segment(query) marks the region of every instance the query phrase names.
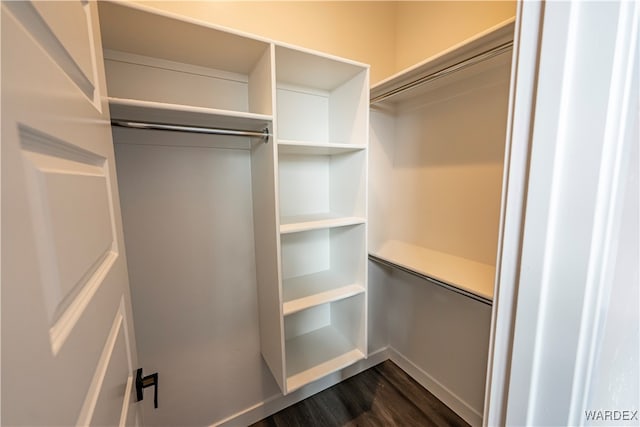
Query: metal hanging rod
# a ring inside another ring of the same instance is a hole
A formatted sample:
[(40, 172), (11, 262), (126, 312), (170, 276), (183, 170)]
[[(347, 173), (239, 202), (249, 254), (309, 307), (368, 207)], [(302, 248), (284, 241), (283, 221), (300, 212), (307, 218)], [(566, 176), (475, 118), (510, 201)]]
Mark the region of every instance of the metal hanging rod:
[(408, 268), (402, 266), (371, 254), (368, 255), (369, 260), (389, 267), (394, 268), (427, 281), (456, 293), (460, 294), (480, 302), (492, 306), (492, 300), (475, 294), (442, 281)]
[(115, 126), (138, 129), (161, 130), (205, 134), (245, 137), (254, 137), (259, 138), (265, 143), (267, 143), (271, 135), (269, 132), (268, 127), (261, 131), (245, 130), (229, 129), (208, 127), (176, 125), (123, 120), (112, 120), (111, 124)]
[(370, 105), (380, 102), (393, 96), (419, 86), (456, 72), (499, 55), (508, 51), (513, 45), (513, 40), (505, 43), (488, 50), (462, 61), (417, 79), (370, 99)]

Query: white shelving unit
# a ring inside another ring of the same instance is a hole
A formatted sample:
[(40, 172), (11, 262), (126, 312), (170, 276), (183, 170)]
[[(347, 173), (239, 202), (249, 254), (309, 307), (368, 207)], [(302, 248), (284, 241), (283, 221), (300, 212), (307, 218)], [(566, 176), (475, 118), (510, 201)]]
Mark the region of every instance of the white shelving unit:
[(276, 125), (278, 172), (278, 198), (281, 268), (282, 313), (285, 330), (284, 336), (286, 391), (290, 392), (308, 383), (366, 357), (366, 288), (366, 201), (368, 117), (368, 68), (360, 64), (277, 45), (275, 50), (276, 76)]
[[(285, 45), (192, 20), (173, 17), (141, 5), (101, 2), (100, 6), (105, 63), (111, 118), (115, 121), (254, 131), (268, 130), (271, 136), (266, 144), (256, 138), (188, 134), (155, 130), (113, 130), (115, 143), (173, 147), (162, 154), (177, 153), (172, 171), (189, 171), (189, 176), (208, 176), (190, 169), (204, 155), (199, 148), (250, 149), (250, 184), (262, 356), (285, 394), (366, 357), (367, 291), (367, 161), (369, 102), (369, 66), (358, 63)], [(179, 199), (190, 207), (216, 203), (213, 195), (181, 192)], [(229, 190), (249, 183), (240, 178), (238, 183), (228, 183)], [(249, 154), (228, 154), (241, 163)], [(208, 151), (205, 158), (217, 159), (222, 156)], [(145, 147), (150, 153), (158, 153), (158, 147)], [(143, 197), (135, 209), (145, 209)]]
[(431, 278), (490, 303), (493, 297), (504, 151), (513, 31), (514, 21), (510, 20), (378, 84), (371, 89), (372, 109), (371, 168), (377, 172), (370, 177), (370, 186), (377, 190), (370, 195), (370, 252), (373, 257), (414, 273)]
[[(103, 30), (104, 55), (111, 116), (112, 120), (137, 121), (175, 125), (237, 129), (262, 131), (273, 123), (273, 100), (271, 76), (272, 55), (270, 43), (222, 30), (176, 19), (122, 4), (105, 2), (100, 5), (101, 19), (110, 23)], [(134, 28), (155, 28), (157, 31), (141, 31), (131, 35)], [(219, 144), (222, 139), (210, 138), (211, 144)], [(244, 148), (251, 148), (247, 140), (240, 144)]]

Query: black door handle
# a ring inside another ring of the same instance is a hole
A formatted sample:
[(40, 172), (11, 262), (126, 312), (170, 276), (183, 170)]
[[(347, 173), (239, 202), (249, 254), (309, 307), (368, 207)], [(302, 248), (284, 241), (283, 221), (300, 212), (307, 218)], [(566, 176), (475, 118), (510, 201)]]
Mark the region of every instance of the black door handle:
[(154, 385), (154, 406), (157, 410), (158, 406), (158, 374), (157, 372), (144, 377), (142, 376), (143, 368), (138, 368), (136, 376), (136, 385), (137, 401), (143, 400), (143, 389)]

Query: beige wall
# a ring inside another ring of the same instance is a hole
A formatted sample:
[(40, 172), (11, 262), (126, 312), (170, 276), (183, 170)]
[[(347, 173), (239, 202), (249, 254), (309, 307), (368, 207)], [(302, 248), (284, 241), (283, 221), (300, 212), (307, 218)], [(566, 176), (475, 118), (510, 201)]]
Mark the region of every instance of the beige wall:
[(371, 80), (373, 84), (395, 73), (498, 23), (515, 15), (515, 1), (419, 1), (403, 2), (381, 1), (148, 1), (135, 0), (134, 2), (277, 40), (349, 58), (371, 64)]
[(144, 1), (136, 0), (134, 2), (254, 34), (280, 41), (352, 59), (372, 65), (371, 76), (374, 82), (394, 73), (395, 56), (395, 19), (396, 7), (393, 2), (311, 1), (206, 1)]
[(440, 52), (515, 15), (516, 3), (512, 1), (416, 1), (414, 2), (397, 2), (396, 18), (395, 71), (400, 71)]

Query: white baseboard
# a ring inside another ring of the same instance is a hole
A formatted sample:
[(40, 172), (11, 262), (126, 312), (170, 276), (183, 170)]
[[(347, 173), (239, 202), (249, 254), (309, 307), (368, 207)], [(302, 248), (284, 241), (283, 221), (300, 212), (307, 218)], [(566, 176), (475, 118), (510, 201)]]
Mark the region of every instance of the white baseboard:
[(285, 396), (281, 394), (274, 395), (252, 406), (230, 416), (212, 425), (211, 427), (242, 427), (252, 424), (285, 408), (299, 402), (342, 381), (389, 359), (397, 365), (411, 377), (428, 390), (472, 426), (482, 426), (482, 414), (476, 410), (450, 390), (396, 350), (390, 347), (385, 347), (370, 354), (368, 358), (328, 376)]
[(482, 414), (475, 409), (454, 393), (430, 375), (393, 348), (389, 347), (387, 353), (390, 359), (398, 366), (410, 376), (455, 412), (467, 422), (473, 426), (482, 426)]
[(368, 358), (354, 364), (285, 396), (281, 394), (274, 395), (244, 410), (230, 416), (218, 422), (214, 423), (211, 427), (245, 427), (273, 414), (283, 409), (307, 398), (344, 380), (368, 369), (388, 359), (389, 355), (386, 347), (369, 354)]

